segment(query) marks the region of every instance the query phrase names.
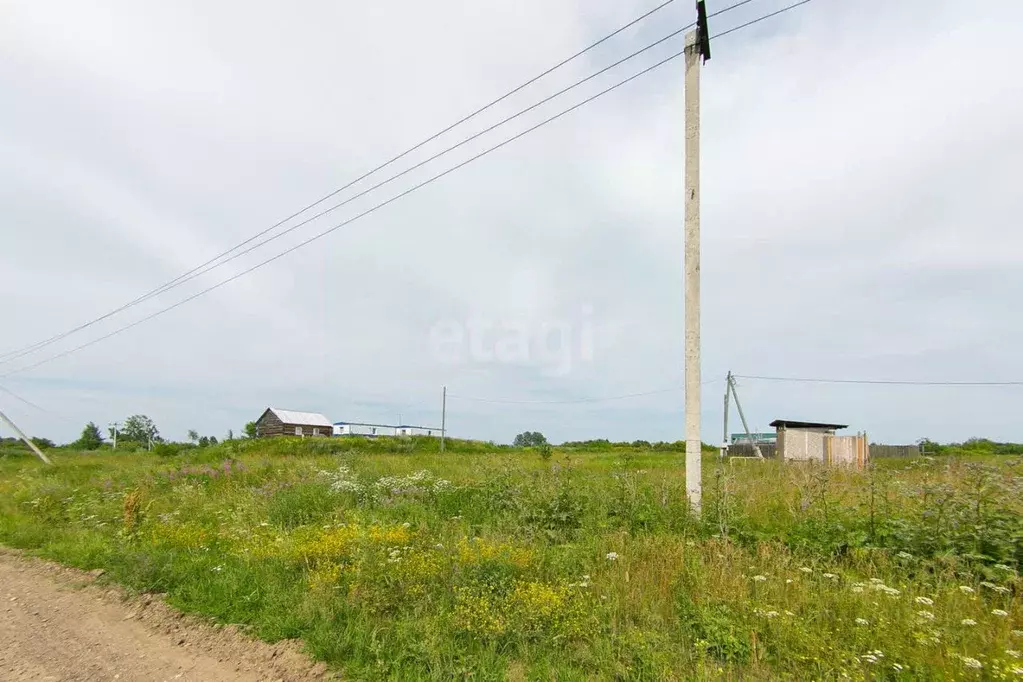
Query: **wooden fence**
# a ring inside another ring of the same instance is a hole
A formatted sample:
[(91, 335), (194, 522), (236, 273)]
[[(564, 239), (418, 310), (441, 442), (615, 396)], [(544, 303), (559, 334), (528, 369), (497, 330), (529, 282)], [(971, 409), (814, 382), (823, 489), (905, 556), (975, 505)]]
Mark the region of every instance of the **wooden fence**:
[(920, 450), (918, 445), (892, 445), (870, 444), (870, 454), (872, 458), (912, 458), (920, 456)]

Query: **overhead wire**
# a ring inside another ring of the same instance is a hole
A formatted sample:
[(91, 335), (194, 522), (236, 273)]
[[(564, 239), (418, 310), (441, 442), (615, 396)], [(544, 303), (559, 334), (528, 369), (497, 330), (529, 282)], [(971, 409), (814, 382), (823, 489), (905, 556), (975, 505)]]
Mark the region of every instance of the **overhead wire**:
[(866, 379), (846, 379), (791, 377), (744, 375), (732, 375), (741, 379), (780, 382), (807, 383), (838, 384), (892, 385), (927, 386), (961, 386), (965, 387), (998, 386), (1023, 386), (1023, 381), (970, 381), (916, 380)]
[[(683, 49), (600, 91), (520, 132), (417, 184), (353, 216), (294, 245), (236, 274), (157, 311), (99, 337), (39, 361), (2, 374), (1, 379), (30, 370), (77, 352), (110, 338), (175, 309), (271, 263), (408, 195), (515, 141), (528, 134), (653, 71), (685, 54)], [(769, 15), (775, 16), (811, 1), (803, 0)], [(748, 3), (753, 0), (744, 0), (714, 13), (717, 15)], [(724, 35), (735, 31), (730, 30), (718, 35)], [(757, 22), (753, 21), (743, 25), (748, 26)], [(663, 39), (654, 44), (660, 44)]]
[[(616, 36), (671, 4), (675, 0), (667, 0), (509, 91), (407, 149), (272, 225), (194, 268), (105, 314), (73, 328), (27, 346), (0, 354), (0, 363), (7, 362), (48, 346), (154, 297), (189, 280), (196, 273), (317, 206), (356, 184), (414, 152), (453, 129), (465, 123)], [(744, 0), (732, 7), (738, 7), (753, 0)]]

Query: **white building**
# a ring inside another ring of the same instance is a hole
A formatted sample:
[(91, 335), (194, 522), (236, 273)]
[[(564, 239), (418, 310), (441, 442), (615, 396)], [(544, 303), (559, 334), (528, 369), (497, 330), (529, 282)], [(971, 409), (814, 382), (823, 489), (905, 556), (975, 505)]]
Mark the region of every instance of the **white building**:
[(356, 435), (373, 437), (378, 436), (440, 436), (441, 432), (440, 428), (408, 425), (393, 425), (351, 422), (334, 422), (333, 427), (333, 434), (337, 436)]

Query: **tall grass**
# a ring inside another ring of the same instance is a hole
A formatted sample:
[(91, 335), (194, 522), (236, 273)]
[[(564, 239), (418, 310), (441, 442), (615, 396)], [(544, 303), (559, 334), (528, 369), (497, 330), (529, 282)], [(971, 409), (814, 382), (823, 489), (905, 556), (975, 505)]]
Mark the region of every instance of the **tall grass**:
[(0, 541), (84, 568), (105, 567), (112, 578), (136, 590), (165, 593), (173, 605), (225, 622), (242, 623), (266, 639), (301, 637), (312, 653), (356, 679), (700, 679), (897, 679), (996, 678), (1023, 675), (1019, 565), (1023, 559), (1023, 490), (1017, 460), (928, 459), (882, 463), (867, 472), (706, 458), (704, 514), (694, 519), (686, 505), (681, 454), (642, 447), (555, 448), (548, 453), (454, 440), (440, 454), (435, 439), (277, 439), (265, 441), (235, 441), (170, 457), (151, 454), (58, 455), (56, 468), (25, 459), (0, 461)]

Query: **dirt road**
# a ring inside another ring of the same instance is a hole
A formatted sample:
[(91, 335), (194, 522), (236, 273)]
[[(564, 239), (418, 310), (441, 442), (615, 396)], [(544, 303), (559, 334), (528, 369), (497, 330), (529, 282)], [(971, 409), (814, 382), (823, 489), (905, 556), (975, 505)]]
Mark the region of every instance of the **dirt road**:
[(176, 611), (155, 598), (127, 599), (115, 588), (98, 584), (94, 575), (34, 559), (0, 548), (0, 680), (97, 681), (259, 682), (325, 679), (324, 667), (312, 664), (293, 643), (268, 644), (245, 637), (231, 627), (212, 627)]

